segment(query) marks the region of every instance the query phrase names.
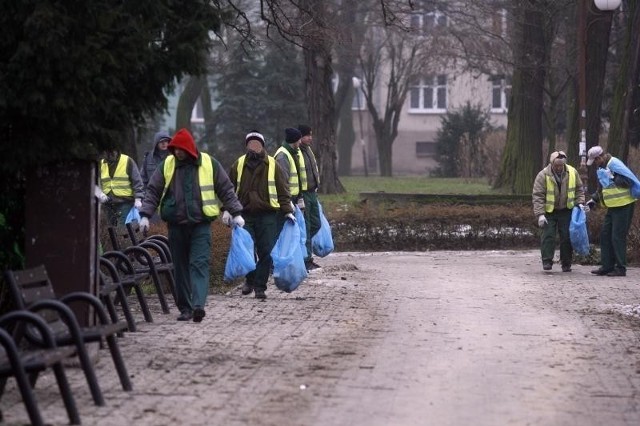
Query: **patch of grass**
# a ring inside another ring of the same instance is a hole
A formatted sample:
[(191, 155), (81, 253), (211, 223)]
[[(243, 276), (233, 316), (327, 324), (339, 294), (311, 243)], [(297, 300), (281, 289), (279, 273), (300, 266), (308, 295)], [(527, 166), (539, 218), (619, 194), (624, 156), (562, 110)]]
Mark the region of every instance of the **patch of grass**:
[(472, 179), (456, 178), (436, 178), (419, 176), (403, 177), (387, 177), (373, 176), (369, 177), (359, 176), (350, 176), (339, 178), (347, 191), (343, 194), (320, 194), (320, 200), (327, 212), (343, 210), (345, 206), (355, 206), (360, 202), (359, 193), (366, 192), (408, 193), (419, 194), (464, 194), (469, 195), (496, 194), (501, 192), (492, 189), (487, 179), (481, 178)]

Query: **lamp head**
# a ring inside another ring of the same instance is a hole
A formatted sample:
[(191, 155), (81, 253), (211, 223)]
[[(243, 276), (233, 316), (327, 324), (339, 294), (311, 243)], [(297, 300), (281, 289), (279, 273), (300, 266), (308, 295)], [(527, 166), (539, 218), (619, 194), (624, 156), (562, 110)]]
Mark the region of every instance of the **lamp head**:
[(604, 11), (612, 11), (616, 9), (620, 6), (621, 2), (621, 0), (594, 0), (595, 5), (599, 10)]

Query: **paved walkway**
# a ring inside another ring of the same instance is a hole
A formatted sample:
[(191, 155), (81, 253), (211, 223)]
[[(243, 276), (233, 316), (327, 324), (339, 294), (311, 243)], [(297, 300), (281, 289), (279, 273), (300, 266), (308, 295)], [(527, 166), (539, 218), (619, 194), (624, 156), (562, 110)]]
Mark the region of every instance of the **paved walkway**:
[[(317, 262), (325, 266), (289, 295), (270, 287), (266, 303), (240, 294), (239, 289), (209, 298), (205, 320), (201, 324), (175, 322), (176, 311), (164, 316), (152, 297), (155, 323), (139, 322), (139, 331), (119, 339), (135, 391), (122, 392), (107, 350), (101, 350), (96, 371), (108, 406), (94, 407), (80, 369), (66, 368), (84, 424), (95, 425), (464, 425), (640, 425), (640, 319), (632, 314), (640, 301), (640, 270), (631, 267), (626, 278), (595, 277), (588, 273), (591, 267), (575, 266), (572, 273), (543, 273), (536, 251), (512, 252), (462, 252), (334, 254)], [(39, 379), (35, 392), (44, 418), (53, 425), (68, 423), (51, 374)], [(28, 419), (12, 379), (0, 403), (7, 424), (25, 423)]]

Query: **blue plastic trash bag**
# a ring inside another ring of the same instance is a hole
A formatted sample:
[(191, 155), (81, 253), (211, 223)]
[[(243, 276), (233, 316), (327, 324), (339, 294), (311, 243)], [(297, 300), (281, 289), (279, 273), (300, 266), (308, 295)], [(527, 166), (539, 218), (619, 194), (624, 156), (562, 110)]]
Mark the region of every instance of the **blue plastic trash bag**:
[(321, 225), (319, 230), (312, 238), (312, 250), (314, 254), (320, 257), (324, 257), (331, 253), (334, 249), (334, 245), (330, 225), (323, 212), (322, 206), (318, 203)]
[(250, 272), (256, 269), (256, 263), (254, 253), (254, 243), (252, 238), (248, 231), (239, 226), (234, 226), (232, 230), (231, 241), (230, 247), (224, 271), (224, 281), (231, 281), (244, 277)]
[(128, 224), (132, 222), (137, 222), (139, 223), (141, 219), (138, 209), (134, 207), (132, 207), (129, 212), (126, 218), (125, 223), (126, 224)]
[(586, 223), (586, 214), (579, 206), (573, 207), (571, 221), (569, 229), (571, 243), (575, 252), (580, 255), (588, 255), (590, 251), (588, 235)]
[(303, 258), (307, 256), (306, 249), (306, 222), (304, 216), (304, 214), (299, 207), (295, 204), (294, 211), (294, 215), (296, 219), (296, 223), (298, 224), (300, 232), (300, 241), (301, 249), (303, 254)]
[(598, 168), (596, 172), (599, 182), (603, 188), (608, 188), (612, 186), (613, 185), (613, 181), (611, 173), (609, 170), (610, 169)]
[(273, 264), (273, 275), (275, 284), (278, 289), (288, 293), (296, 289), (299, 285), (307, 276), (307, 270), (304, 261), (304, 256), (300, 244), (300, 227), (290, 221), (286, 221), (271, 253)]

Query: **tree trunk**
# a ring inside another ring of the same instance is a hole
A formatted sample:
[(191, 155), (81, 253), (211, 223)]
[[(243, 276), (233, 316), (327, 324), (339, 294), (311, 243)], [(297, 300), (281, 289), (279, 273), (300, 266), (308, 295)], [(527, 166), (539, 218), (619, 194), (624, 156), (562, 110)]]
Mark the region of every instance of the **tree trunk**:
[(516, 43), (514, 54), (516, 62), (512, 82), (512, 93), (508, 117), (507, 139), (502, 160), (501, 168), (494, 186), (498, 188), (506, 188), (516, 194), (530, 193), (533, 181), (542, 164), (542, 122), (544, 82), (545, 78), (546, 48), (543, 27), (543, 15), (537, 8), (542, 6), (533, 1), (524, 4), (515, 23), (518, 27), (513, 31)]
[(189, 76), (184, 88), (184, 89), (179, 98), (176, 114), (176, 130), (184, 128), (191, 130), (191, 118), (193, 109), (206, 83), (206, 76)]
[(392, 177), (393, 172), (392, 161), (392, 151), (393, 141), (395, 138), (395, 136), (392, 137), (380, 132), (376, 128), (376, 136), (377, 146), (379, 158), (380, 176), (388, 177)]
[[(344, 102), (341, 109), (338, 131), (338, 172), (339, 176), (351, 176), (352, 151), (355, 140), (355, 135), (353, 123), (353, 114), (350, 102)], [(354, 93), (352, 89), (350, 93)]]
[(631, 139), (630, 134), (631, 123), (634, 111), (638, 106), (634, 102), (638, 95), (639, 89), (640, 57), (640, 39), (636, 33), (640, 27), (640, 1), (630, 1), (628, 10), (629, 18), (627, 23), (625, 36), (621, 54), (620, 68), (615, 81), (614, 96), (612, 108), (611, 121), (607, 151), (625, 161), (628, 156)]
[(216, 141), (214, 135), (215, 135), (216, 123), (214, 111), (212, 106), (211, 95), (208, 81), (205, 77), (203, 88), (201, 92), (201, 98), (205, 128), (203, 140), (204, 144), (206, 144), (205, 150), (209, 153), (216, 153)]
[(305, 80), (309, 115), (314, 136), (315, 153), (317, 158), (320, 175), (320, 192), (330, 194), (346, 192), (338, 177), (337, 168), (337, 149), (335, 129), (335, 108), (331, 82), (333, 75), (330, 37), (318, 37), (317, 35), (322, 33), (322, 28), (318, 23), (324, 23), (328, 18), (325, 2), (308, 1), (306, 5), (313, 15), (313, 20), (309, 23), (306, 35), (303, 38), (304, 58), (307, 76)]

